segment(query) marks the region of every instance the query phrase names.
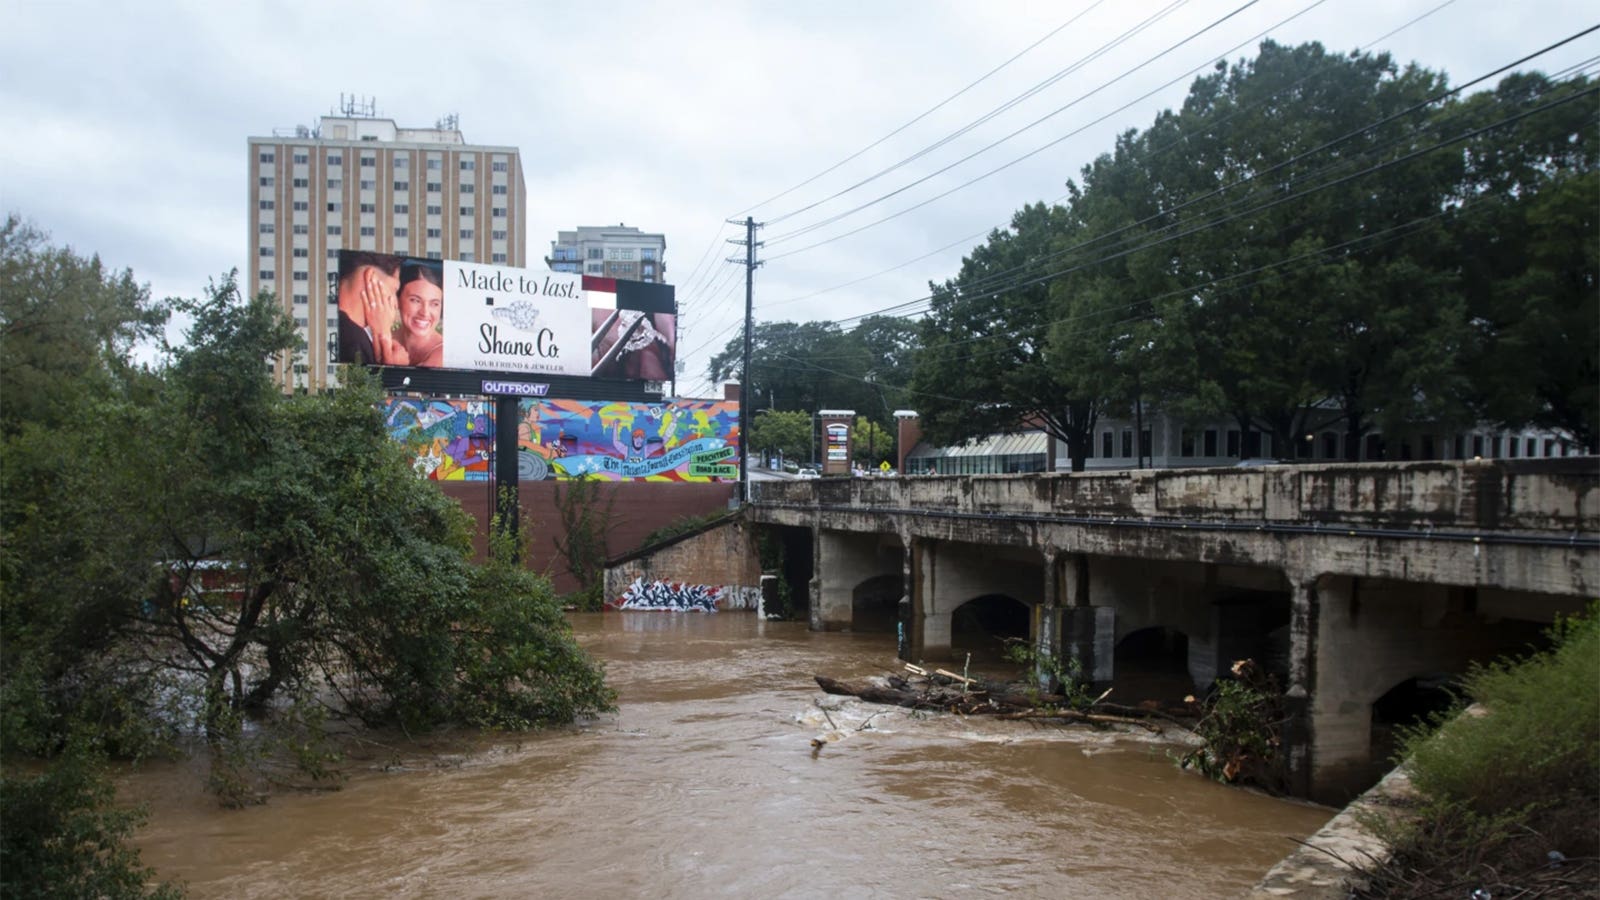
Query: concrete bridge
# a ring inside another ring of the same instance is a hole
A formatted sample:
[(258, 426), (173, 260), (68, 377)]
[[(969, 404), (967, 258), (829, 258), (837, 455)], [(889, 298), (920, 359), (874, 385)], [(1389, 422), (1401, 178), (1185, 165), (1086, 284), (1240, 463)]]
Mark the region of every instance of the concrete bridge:
[(1419, 679), (1462, 672), (1470, 662), (1527, 646), (1556, 615), (1581, 612), (1600, 589), (1600, 463), (1587, 459), (1348, 464), (1042, 475), (819, 480), (763, 484), (746, 516), (785, 547), (785, 578), (808, 595), (813, 629), (850, 629), (897, 623), (902, 657), (913, 660), (950, 660), (965, 608), (990, 615), (1008, 608), (1040, 655), (1073, 657), (1095, 682), (1110, 682), (1128, 647), (1165, 649), (1200, 691), (1245, 656), (1265, 661), (1285, 679), (1292, 708), (1290, 769), (1302, 794), (1338, 800), (1370, 784), (1385, 760), (1381, 707)]

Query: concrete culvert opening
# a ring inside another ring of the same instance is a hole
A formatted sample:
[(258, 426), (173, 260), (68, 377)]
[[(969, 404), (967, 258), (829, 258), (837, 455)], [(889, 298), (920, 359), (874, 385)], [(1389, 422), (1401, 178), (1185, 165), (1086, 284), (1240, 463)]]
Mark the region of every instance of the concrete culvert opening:
[(1408, 679), (1401, 682), (1372, 703), (1369, 751), (1369, 759), (1374, 768), (1372, 775), (1373, 781), (1394, 764), (1394, 758), (1405, 730), (1425, 722), (1432, 717), (1450, 708), (1458, 695), (1459, 680), (1450, 674), (1437, 673)]
[(870, 578), (855, 587), (852, 597), (852, 630), (858, 632), (881, 633), (895, 633), (898, 620), (898, 606), (904, 590), (903, 578), (897, 573)]
[(1124, 703), (1154, 699), (1176, 704), (1195, 690), (1188, 668), (1188, 637), (1184, 632), (1161, 626), (1153, 626), (1130, 632), (1117, 643), (1114, 650), (1113, 679), (1117, 694)]
[(951, 645), (955, 659), (962, 660), (969, 651), (975, 664), (981, 662), (985, 664), (1007, 663), (1006, 650), (1009, 643), (1019, 640), (1026, 641), (1029, 637), (1031, 617), (1029, 607), (1011, 596), (1000, 594), (992, 594), (974, 598), (956, 609), (952, 615), (951, 628)]

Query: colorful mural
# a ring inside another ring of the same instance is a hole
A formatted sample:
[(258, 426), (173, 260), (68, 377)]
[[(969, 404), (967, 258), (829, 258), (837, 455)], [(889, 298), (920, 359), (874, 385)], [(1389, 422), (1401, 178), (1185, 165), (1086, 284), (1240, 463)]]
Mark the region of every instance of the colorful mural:
[(676, 401), (660, 404), (558, 400), (527, 400), (522, 403), (518, 443), (524, 459), (535, 455), (555, 478), (598, 477), (607, 480), (635, 480), (699, 482), (736, 481), (739, 474), (738, 403), (731, 401)]
[(490, 462), (494, 443), (493, 402), (473, 400), (433, 400), (392, 398), (384, 411), (385, 424), (392, 438), (415, 449), (414, 469), (431, 480), (473, 481), (486, 482), (490, 477)]
[[(595, 477), (603, 479), (696, 482), (737, 481), (739, 473), (738, 407), (735, 401), (676, 401), (664, 403), (641, 403), (530, 399), (521, 402), (518, 425), (520, 479)], [(384, 409), (385, 422), (392, 439), (416, 449), (415, 470), (433, 480), (488, 481), (494, 441), (493, 403), (485, 400), (435, 400), (393, 398)]]

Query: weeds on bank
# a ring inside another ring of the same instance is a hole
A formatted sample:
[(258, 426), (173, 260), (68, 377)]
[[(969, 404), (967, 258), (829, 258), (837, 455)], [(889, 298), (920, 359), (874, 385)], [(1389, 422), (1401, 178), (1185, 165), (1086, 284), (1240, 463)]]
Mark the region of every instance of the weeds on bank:
[(1503, 661), (1472, 669), (1462, 688), (1478, 705), (1466, 710), (1461, 704), (1429, 723), (1404, 731), (1399, 758), (1405, 760), (1418, 798), (1412, 807), (1365, 814), (1362, 824), (1392, 850), (1388, 858), (1364, 866), (1354, 897), (1490, 896), (1495, 897), (1600, 896), (1600, 698), (1600, 622), (1593, 607), (1585, 618), (1559, 621), (1551, 632), (1553, 648), (1518, 661)]

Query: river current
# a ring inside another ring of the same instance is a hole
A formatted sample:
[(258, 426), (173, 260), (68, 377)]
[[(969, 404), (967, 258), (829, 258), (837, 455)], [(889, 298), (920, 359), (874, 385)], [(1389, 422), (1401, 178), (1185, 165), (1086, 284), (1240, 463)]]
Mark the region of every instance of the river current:
[(125, 795), (149, 804), (152, 817), (136, 841), (160, 877), (182, 880), (196, 898), (364, 897), (937, 898), (968, 896), (1206, 898), (1238, 896), (1331, 815), (1331, 810), (1224, 787), (1176, 769), (1169, 740), (1147, 734), (918, 713), (821, 694), (812, 675), (854, 678), (899, 670), (892, 635), (812, 633), (801, 623), (764, 622), (751, 613), (688, 614), (636, 612), (572, 616), (578, 639), (607, 665), (608, 680), (619, 690), (620, 711), (577, 728), (477, 739), (466, 745), (390, 746), (351, 761), (352, 777), (335, 792), (282, 794), (242, 812), (221, 810), (204, 794), (197, 764), (152, 765), (126, 778)]

